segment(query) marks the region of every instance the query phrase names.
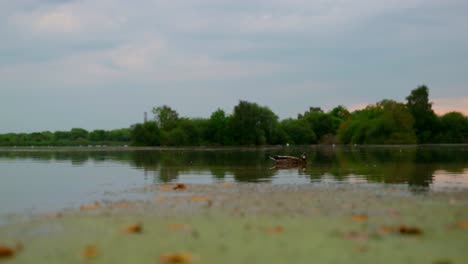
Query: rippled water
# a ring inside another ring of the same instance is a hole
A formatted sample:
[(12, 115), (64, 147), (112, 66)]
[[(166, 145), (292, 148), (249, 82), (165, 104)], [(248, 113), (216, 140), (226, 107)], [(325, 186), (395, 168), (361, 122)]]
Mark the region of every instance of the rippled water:
[[(322, 146), (324, 147), (272, 148), (167, 149), (156, 149), (136, 150), (132, 149), (86, 148), (64, 149), (49, 148), (40, 150), (34, 149), (0, 149), (0, 214), (52, 210), (70, 207), (76, 207), (83, 203), (104, 199), (128, 199), (141, 198), (133, 193), (124, 191), (134, 187), (141, 187), (149, 184), (165, 182), (181, 182), (195, 184), (205, 184), (234, 181), (239, 182), (260, 182), (278, 184), (327, 184), (332, 183), (349, 184), (364, 183), (387, 184), (402, 184), (419, 191), (448, 188), (468, 188), (468, 146), (444, 146), (342, 147)], [(307, 166), (288, 168), (277, 168), (269, 156), (278, 155), (301, 155), (304, 151), (308, 156)]]

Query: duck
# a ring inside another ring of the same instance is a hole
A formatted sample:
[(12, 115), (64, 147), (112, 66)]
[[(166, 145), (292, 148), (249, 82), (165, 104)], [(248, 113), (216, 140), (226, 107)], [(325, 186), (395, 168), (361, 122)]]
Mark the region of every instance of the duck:
[(278, 156), (270, 157), (270, 159), (274, 160), (278, 165), (282, 165), (286, 164), (291, 165), (295, 165), (306, 164), (307, 162), (307, 157), (305, 153), (303, 153), (300, 157), (288, 156)]

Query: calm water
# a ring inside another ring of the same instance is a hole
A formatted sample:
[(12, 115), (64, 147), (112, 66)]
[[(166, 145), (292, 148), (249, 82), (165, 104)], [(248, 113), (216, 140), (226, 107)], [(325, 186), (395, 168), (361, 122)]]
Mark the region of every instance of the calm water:
[[(468, 146), (412, 147), (318, 147), (255, 149), (228, 149), (194, 150), (185, 149), (167, 150), (112, 150), (83, 148), (70, 150), (50, 149), (43, 151), (13, 151), (6, 149), (0, 150), (0, 215), (4, 214), (53, 210), (69, 207), (76, 207), (81, 204), (103, 199), (132, 199), (141, 197), (126, 190), (156, 183), (169, 182), (178, 182), (198, 184), (234, 181), (239, 182), (264, 182), (276, 184), (324, 184), (335, 183), (346, 184), (367, 183), (404, 185), (419, 192), (431, 189), (456, 188), (468, 189)], [(299, 155), (306, 151), (308, 155), (308, 165), (300, 168), (274, 168), (274, 162), (267, 157), (275, 155)]]

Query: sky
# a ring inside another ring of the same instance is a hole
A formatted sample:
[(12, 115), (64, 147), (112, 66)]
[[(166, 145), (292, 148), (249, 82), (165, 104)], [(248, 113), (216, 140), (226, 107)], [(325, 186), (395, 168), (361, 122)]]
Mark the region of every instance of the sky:
[(150, 116), (152, 107), (169, 105), (184, 117), (209, 117), (218, 107), (230, 114), (241, 99), (267, 106), (281, 118), (295, 117), (312, 106), (328, 110), (342, 104), (352, 110), (387, 98), (403, 102), (410, 91), (423, 84), (429, 87), (434, 110), (440, 114), (450, 111), (459, 111), (468, 115), (468, 2), (464, 0), (194, 0), (14, 0), (0, 0), (0, 133), (67, 130), (78, 126), (89, 130), (122, 128), (143, 121), (144, 111)]

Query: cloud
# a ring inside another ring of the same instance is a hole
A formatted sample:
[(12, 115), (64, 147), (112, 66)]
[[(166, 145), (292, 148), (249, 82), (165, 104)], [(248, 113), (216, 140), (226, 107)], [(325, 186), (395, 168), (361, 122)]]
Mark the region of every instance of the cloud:
[(64, 33), (68, 33), (77, 31), (81, 29), (81, 24), (79, 20), (72, 14), (63, 12), (52, 12), (50, 13), (44, 14), (38, 17), (36, 23), (34, 23), (35, 30), (41, 32)]
[(31, 7), (17, 10), (9, 18), (17, 26), (26, 31), (46, 34), (105, 32), (109, 30), (117, 30), (129, 26), (138, 31), (157, 30), (167, 32), (210, 33), (222, 34), (305, 33), (303, 32), (326, 34), (332, 29), (346, 29), (378, 16), (423, 5), (427, 5), (433, 1), (411, 0), (402, 1), (398, 0), (338, 0), (296, 1), (279, 0), (271, 1), (223, 1), (203, 0), (191, 2), (177, 0), (171, 1), (156, 1), (142, 0), (137, 4), (123, 0), (112, 1), (108, 0), (85, 0), (81, 1), (53, 1), (43, 5), (36, 4)]
[(398, 11), (417, 7), (424, 4), (428, 5), (428, 1), (415, 0), (399, 1), (377, 1), (373, 0), (335, 1), (292, 1), (280, 0), (278, 1), (249, 1), (248, 6), (240, 2), (235, 6), (228, 5), (229, 1), (219, 1), (232, 8), (227, 9), (215, 8), (221, 4), (203, 0), (201, 6), (213, 5), (215, 7), (204, 10), (194, 5), (189, 5), (182, 9), (176, 0), (170, 8), (166, 3), (163, 8), (175, 9), (180, 13), (175, 20), (170, 19), (170, 28), (184, 32), (212, 32), (241, 35), (282, 33), (287, 34), (309, 33), (316, 34), (329, 34), (331, 30), (346, 30), (376, 17)]
[(126, 71), (139, 70), (143, 70), (146, 68), (151, 67), (154, 62), (156, 62), (167, 53), (167, 48), (163, 40), (157, 39), (147, 39), (137, 43), (133, 43), (105, 51), (96, 55), (103, 57), (102, 60), (110, 60), (110, 67), (121, 69)]
[(20, 34), (26, 35), (31, 34), (38, 36), (53, 38), (58, 37), (83, 34), (94, 34), (105, 31), (112, 30), (116, 30), (125, 23), (125, 17), (120, 16), (113, 12), (103, 10), (105, 1), (95, 1), (99, 5), (94, 5), (92, 1), (54, 1), (41, 5), (37, 4), (17, 10), (7, 17), (9, 23), (18, 29)]
[(148, 84), (156, 82), (168, 82), (173, 81), (182, 82), (206, 80), (214, 80), (238, 78), (272, 74), (284, 69), (283, 65), (247, 60), (222, 60), (205, 55), (193, 54), (171, 48), (161, 39), (147, 38), (116, 47), (98, 51), (87, 51), (76, 53), (54, 60), (0, 67), (0, 77), (3, 81), (16, 82), (22, 82), (25, 75), (29, 76), (28, 81), (36, 80), (40, 82), (61, 86), (89, 86), (107, 84), (116, 84), (125, 81), (135, 83)]
[[(2, 94), (0, 98), (0, 112), (14, 114), (26, 95), (35, 94), (29, 98), (52, 105), (59, 101), (79, 114), (85, 111), (103, 113), (100, 101), (112, 94), (113, 108), (109, 107), (106, 120), (127, 115), (128, 119), (119, 123), (132, 122), (132, 113), (122, 111), (117, 105), (125, 103), (136, 112), (159, 103), (177, 106), (182, 112), (202, 116), (219, 107), (234, 106), (239, 98), (256, 102), (272, 107), (281, 117), (294, 116), (312, 106), (330, 109), (337, 104), (348, 105), (359, 102), (376, 102), (384, 98), (400, 99), (419, 83), (427, 83), (436, 98), (466, 96), (466, 84), (468, 80), (463, 70), (468, 67), (467, 60), (460, 59), (466, 52), (468, 18), (464, 12), (468, 6), (467, 1), (455, 0), (255, 0), (251, 1), (213, 0), (185, 1), (141, 0), (137, 2), (122, 0), (23, 0), (19, 1), (0, 1), (0, 79)], [(4, 127), (15, 129), (15, 117), (11, 115)], [(94, 109), (87, 110), (89, 100), (96, 100)], [(435, 100), (434, 108), (442, 106), (443, 102)], [(51, 109), (49, 114), (61, 114)], [(350, 109), (361, 107), (353, 104)], [(92, 127), (100, 127), (96, 122)]]

